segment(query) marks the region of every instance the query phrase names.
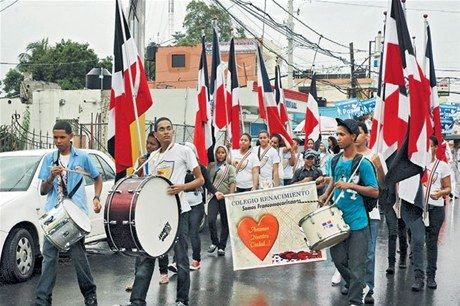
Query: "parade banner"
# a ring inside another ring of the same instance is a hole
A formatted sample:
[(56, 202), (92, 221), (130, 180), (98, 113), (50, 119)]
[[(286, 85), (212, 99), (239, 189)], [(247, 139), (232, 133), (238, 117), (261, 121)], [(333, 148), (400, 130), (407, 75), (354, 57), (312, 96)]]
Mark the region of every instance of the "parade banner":
[(306, 245), (305, 238), (298, 224), (302, 218), (317, 208), (317, 195), (315, 182), (299, 184), (249, 192), (231, 194), (225, 196), (226, 207), (228, 219), (234, 270), (242, 270), (256, 268), (279, 266), (292, 264), (322, 261), (326, 259), (326, 253), (322, 251), (318, 252), (310, 251)]

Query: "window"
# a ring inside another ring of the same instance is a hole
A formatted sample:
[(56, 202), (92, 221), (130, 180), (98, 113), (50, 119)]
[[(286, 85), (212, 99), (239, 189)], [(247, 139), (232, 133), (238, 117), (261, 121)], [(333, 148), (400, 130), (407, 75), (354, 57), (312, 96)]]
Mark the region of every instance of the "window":
[(184, 68), (185, 66), (185, 54), (173, 54), (172, 57), (172, 68)]
[(99, 156), (97, 157), (104, 170), (104, 175), (105, 173), (103, 180), (105, 181), (114, 180), (115, 178), (115, 174), (113, 170), (110, 166), (102, 157)]

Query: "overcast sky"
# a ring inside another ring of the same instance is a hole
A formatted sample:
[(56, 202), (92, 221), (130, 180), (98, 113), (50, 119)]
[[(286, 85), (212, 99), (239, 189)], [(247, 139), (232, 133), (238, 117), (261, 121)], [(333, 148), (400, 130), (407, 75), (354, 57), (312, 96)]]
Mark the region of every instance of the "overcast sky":
[[(71, 1), (67, 0), (51, 1), (29, 0), (21, 0), (6, 8), (16, 0), (0, 0), (0, 23), (0, 40), (1, 44), (0, 62), (5, 63), (18, 63), (18, 53), (24, 52), (28, 43), (48, 37), (51, 44), (65, 38), (90, 45), (101, 58), (112, 54), (114, 25), (114, 0)], [(389, 1), (315, 0), (294, 0), (294, 11), (299, 11), (298, 17), (311, 27), (325, 36), (346, 45), (353, 41), (355, 48), (368, 50), (368, 40), (373, 40), (378, 31), (383, 28), (383, 13)], [(416, 37), (417, 48), (421, 50), (423, 42), (423, 14), (428, 13), (432, 32), (436, 69), (457, 70), (455, 71), (438, 71), (437, 76), (460, 76), (460, 1), (437, 1), (407, 0), (407, 17), (411, 35)], [(168, 40), (168, 0), (147, 0), (146, 19), (146, 41), (164, 42)], [(253, 31), (260, 35), (262, 31), (262, 24), (245, 13), (237, 6), (226, 0), (222, 0), (225, 6), (230, 7), (230, 12), (246, 21), (246, 25)], [(314, 51), (296, 48), (295, 57), (295, 64), (303, 68), (310, 67)], [(186, 5), (189, 1), (175, 0), (175, 31), (181, 30)], [(266, 27), (265, 37), (279, 45), (284, 56), (286, 43), (284, 37)], [(267, 12), (279, 22), (286, 20), (286, 14), (276, 7), (272, 0), (267, 0)], [(323, 67), (344, 65), (336, 60), (323, 56), (317, 56), (316, 67)], [(318, 36), (296, 22), (295, 30), (314, 42), (318, 41)], [(322, 40), (321, 46), (336, 51), (347, 52), (347, 49)], [(13, 66), (1, 63), (0, 79)], [(358, 63), (367, 57), (367, 53), (357, 53), (356, 58)], [(264, 0), (251, 0), (254, 5), (263, 7)], [(286, 7), (287, 0), (275, 0)], [(124, 5), (128, 4), (129, 0), (122, 0)]]

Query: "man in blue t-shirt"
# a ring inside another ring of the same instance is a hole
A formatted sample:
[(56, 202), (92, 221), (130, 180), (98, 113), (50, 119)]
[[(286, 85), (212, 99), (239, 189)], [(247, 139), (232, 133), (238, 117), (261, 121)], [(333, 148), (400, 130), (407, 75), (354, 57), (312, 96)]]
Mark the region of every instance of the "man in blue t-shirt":
[[(41, 195), (47, 195), (47, 201), (44, 208), (45, 212), (49, 211), (66, 198), (71, 197), (73, 203), (88, 215), (89, 211), (85, 189), (85, 184), (82, 174), (66, 170), (82, 170), (88, 173), (94, 180), (94, 189), (95, 195), (92, 202), (92, 208), (98, 214), (101, 209), (100, 197), (103, 183), (101, 175), (93, 164), (88, 154), (83, 151), (73, 148), (71, 140), (73, 135), (70, 123), (66, 121), (57, 121), (53, 128), (53, 139), (57, 149), (45, 155), (38, 177), (41, 181), (40, 190)], [(59, 250), (45, 236), (42, 251), (43, 258), (42, 271), (36, 290), (36, 297), (34, 305), (52, 305), (52, 291), (56, 281)], [(81, 293), (83, 294), (85, 305), (97, 305), (96, 288), (85, 251), (83, 238), (70, 246), (69, 253), (74, 264)]]
[(338, 145), (343, 151), (335, 167), (332, 171), (334, 175), (333, 181), (329, 186), (327, 190), (319, 199), (319, 203), (324, 203), (327, 198), (333, 190), (335, 185), (334, 202), (342, 212), (344, 220), (350, 227), (351, 231), (348, 239), (330, 248), (332, 260), (342, 276), (346, 283), (343, 293), (347, 292), (350, 304), (357, 305), (362, 305), (363, 292), (365, 281), (365, 265), (367, 253), (369, 236), (368, 219), (367, 213), (362, 196), (377, 198), (379, 193), (377, 181), (373, 167), (370, 161), (365, 158), (361, 160), (356, 173), (352, 174), (352, 166), (353, 160), (357, 153), (356, 148), (354, 144), (359, 133), (359, 128), (357, 122), (351, 119), (342, 120), (336, 118), (338, 126), (337, 129)]

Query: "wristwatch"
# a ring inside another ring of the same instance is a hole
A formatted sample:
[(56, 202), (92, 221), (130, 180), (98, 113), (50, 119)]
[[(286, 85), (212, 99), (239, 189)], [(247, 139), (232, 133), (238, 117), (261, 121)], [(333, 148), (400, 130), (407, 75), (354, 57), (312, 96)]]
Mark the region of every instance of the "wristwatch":
[(96, 198), (99, 202), (100, 201), (100, 197), (96, 195), (95, 197), (94, 195), (93, 202)]

